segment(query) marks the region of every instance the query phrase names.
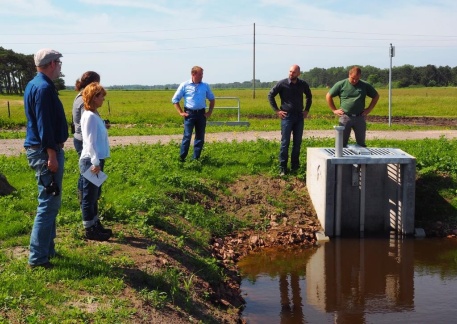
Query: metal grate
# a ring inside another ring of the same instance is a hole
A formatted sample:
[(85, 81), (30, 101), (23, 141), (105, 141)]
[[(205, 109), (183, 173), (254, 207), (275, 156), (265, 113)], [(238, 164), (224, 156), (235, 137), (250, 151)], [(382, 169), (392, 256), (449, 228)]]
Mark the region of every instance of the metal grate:
[[(385, 148), (367, 148), (368, 152), (369, 150), (370, 155), (362, 155), (365, 157), (373, 156), (380, 157), (384, 156), (389, 157), (404, 157), (405, 155), (403, 151), (397, 152), (399, 151), (395, 149)], [(343, 148), (343, 156), (349, 156), (360, 157), (361, 155), (347, 148)], [(331, 156), (335, 156), (335, 149), (333, 148), (324, 148), (325, 152)]]
[(368, 150), (370, 151), (370, 155), (387, 156), (398, 155), (398, 153), (393, 151), (392, 149), (384, 148), (369, 148)]

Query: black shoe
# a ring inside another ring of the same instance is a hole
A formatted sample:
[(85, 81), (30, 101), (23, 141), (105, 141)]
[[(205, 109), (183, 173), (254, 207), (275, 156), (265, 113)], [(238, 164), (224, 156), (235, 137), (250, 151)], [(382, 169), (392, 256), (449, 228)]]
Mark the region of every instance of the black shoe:
[(111, 236), (109, 233), (105, 233), (101, 232), (100, 228), (95, 225), (92, 225), (94, 226), (85, 229), (85, 238), (89, 240), (103, 241), (107, 241)]
[(286, 168), (280, 167), (280, 173), (279, 174), (281, 177), (286, 175)]
[(47, 262), (40, 264), (29, 264), (29, 267), (32, 269), (42, 268), (45, 269), (51, 269), (55, 266), (52, 264), (48, 261), (49, 262)]
[(111, 237), (113, 233), (111, 229), (105, 228), (104, 227), (101, 223), (100, 220), (97, 220), (94, 226), (99, 227), (97, 228), (101, 231), (100, 232), (109, 234)]

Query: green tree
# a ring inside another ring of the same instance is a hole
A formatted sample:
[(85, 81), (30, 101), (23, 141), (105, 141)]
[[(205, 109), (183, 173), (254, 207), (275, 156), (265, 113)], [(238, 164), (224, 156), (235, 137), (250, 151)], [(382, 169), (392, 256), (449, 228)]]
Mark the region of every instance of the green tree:
[(66, 88), (64, 80), (62, 77), (64, 77), (63, 73), (61, 78), (60, 76), (58, 79), (57, 79), (53, 81), (57, 90), (65, 90)]
[(14, 51), (5, 49), (0, 46), (0, 93), (15, 94), (22, 94), (28, 81), (32, 79), (35, 73), (35, 68), (33, 59), (33, 55), (27, 55), (15, 53)]

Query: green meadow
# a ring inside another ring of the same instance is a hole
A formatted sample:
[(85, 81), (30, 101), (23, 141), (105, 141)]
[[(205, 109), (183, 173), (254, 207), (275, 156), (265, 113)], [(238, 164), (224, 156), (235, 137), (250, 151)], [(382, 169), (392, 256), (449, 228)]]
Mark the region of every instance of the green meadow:
[[(258, 141), (206, 143), (201, 160), (182, 163), (178, 162), (179, 143), (113, 147), (105, 171), (110, 176), (104, 185), (100, 205), (100, 215), (105, 225), (114, 229), (114, 243), (88, 242), (84, 240), (76, 186), (78, 175), (78, 159), (74, 150), (67, 150), (61, 209), (58, 218), (57, 251), (61, 257), (52, 260), (55, 267), (48, 271), (42, 269), (32, 270), (27, 267), (29, 237), (37, 205), (35, 176), (28, 166), (25, 155), (7, 157), (0, 154), (0, 171), (17, 190), (13, 194), (0, 198), (0, 323), (114, 323), (153, 322), (158, 318), (182, 318), (185, 323), (220, 323), (225, 314), (237, 314), (238, 308), (211, 304), (213, 291), (227, 279), (228, 274), (210, 252), (209, 243), (212, 238), (248, 229), (264, 232), (269, 215), (250, 215), (244, 220), (217, 207), (219, 198), (231, 195), (229, 185), (241, 177), (278, 178), (277, 161), (280, 144), (274, 141)], [(438, 223), (449, 229), (457, 224), (457, 140), (440, 139), (436, 140), (372, 140), (370, 147), (398, 147), (417, 158), (416, 203), (416, 226), (429, 228)], [(182, 121), (169, 101), (174, 91), (109, 91), (100, 113), (114, 125), (109, 131), (110, 135), (182, 134)], [(398, 115), (455, 118), (454, 105), (457, 90), (453, 88), (393, 89), (393, 112)], [(252, 90), (233, 90), (215, 91), (217, 97), (239, 97), (241, 104), (241, 120), (251, 122), (249, 127), (210, 126), (208, 131), (235, 130), (279, 130), (278, 120), (274, 118), (266, 98), (268, 89), (259, 89), (254, 100)], [(1, 135), (5, 138), (23, 137), (24, 116), (21, 97), (3, 96), (0, 100)], [(325, 105), (325, 89), (313, 89), (314, 101), (311, 118), (306, 122), (309, 129), (327, 129), (337, 122)], [(335, 145), (332, 139), (304, 138), (303, 147), (327, 147)], [(63, 90), (60, 95), (70, 122), (72, 100), (77, 92)], [(388, 116), (387, 90), (381, 89), (381, 99), (375, 111), (375, 115)], [(237, 117), (222, 109), (214, 113), (212, 120), (233, 120)], [(305, 181), (306, 172), (303, 168), (297, 176), (285, 176), (284, 181)], [(302, 197), (290, 189), (283, 198), (303, 203)], [(390, 130), (409, 129), (430, 129), (424, 126), (393, 125)], [(277, 205), (277, 214), (283, 214), (281, 197), (267, 197)], [(371, 129), (389, 129), (386, 125), (369, 124)], [(10, 102), (10, 118), (7, 113), (6, 102)], [(306, 154), (302, 154), (302, 165), (306, 165)]]
[[(125, 91), (113, 90), (108, 92), (104, 106), (99, 110), (104, 118), (110, 120), (113, 126), (110, 135), (145, 135), (178, 134), (182, 132), (182, 120), (171, 103), (174, 90), (140, 91)], [(278, 122), (270, 107), (267, 99), (268, 89), (256, 89), (254, 94), (253, 89), (237, 89), (223, 90), (215, 89), (215, 94), (218, 98), (225, 97), (232, 97), (237, 99), (217, 99), (216, 108), (209, 121), (234, 121), (238, 120), (237, 109), (226, 108), (240, 106), (240, 121), (246, 121), (250, 122), (250, 127), (232, 126), (208, 126), (208, 132), (253, 130), (254, 131), (278, 130)], [(454, 104), (457, 97), (457, 88), (436, 88), (406, 88), (392, 90), (391, 116), (421, 117), (425, 116), (432, 117), (456, 118)], [(0, 96), (0, 137), (7, 138), (19, 138), (24, 137), (23, 131), (19, 130), (25, 125), (25, 117), (23, 111), (22, 96)], [(336, 118), (330, 111), (325, 102), (325, 95), (328, 89), (312, 89), (313, 95), (313, 103), (309, 117), (306, 122), (306, 129), (330, 129), (337, 122)], [(371, 114), (379, 116), (389, 116), (389, 95), (387, 89), (378, 89), (381, 97), (375, 109)], [(60, 92), (60, 97), (64, 105), (68, 121), (71, 122), (71, 112), (73, 99), (76, 95), (76, 91), (66, 90)], [(393, 123), (390, 127), (385, 123), (369, 123), (369, 129), (378, 130), (421, 129), (420, 126), (397, 124)]]
[[(272, 141), (259, 140), (254, 142), (232, 143), (228, 142), (208, 143), (200, 160), (180, 163), (177, 158), (179, 143), (113, 147), (112, 156), (107, 162), (105, 171), (110, 176), (104, 186), (100, 206), (100, 215), (106, 225), (115, 229), (115, 243), (89, 243), (84, 240), (79, 207), (76, 195), (76, 184), (78, 175), (77, 156), (74, 150), (66, 151), (66, 165), (62, 195), (63, 203), (58, 218), (57, 250), (61, 257), (51, 260), (56, 265), (51, 271), (27, 269), (28, 243), (36, 208), (36, 186), (33, 173), (28, 167), (25, 156), (11, 157), (0, 156), (0, 171), (17, 190), (11, 195), (0, 198), (0, 261), (0, 323), (131, 323), (154, 314), (180, 314), (193, 319), (195, 323), (220, 323), (221, 314), (238, 310), (210, 304), (211, 290), (207, 287), (217, 287), (227, 276), (211, 253), (208, 244), (212, 237), (219, 237), (248, 228), (265, 232), (264, 227), (255, 227), (268, 221), (268, 215), (253, 215), (243, 220), (215, 206), (220, 196), (231, 196), (229, 184), (241, 177), (277, 177), (277, 156), (279, 144)], [(371, 141), (373, 147), (397, 147), (417, 157), (416, 227), (439, 221), (443, 224), (455, 224), (457, 220), (457, 166), (455, 162), (456, 140), (439, 139), (415, 141)], [(287, 191), (283, 197), (269, 197), (277, 206), (279, 215), (283, 213), (281, 199), (297, 199), (297, 203), (303, 204), (303, 198), (294, 191)], [(304, 140), (303, 147), (327, 147), (333, 145), (333, 140), (318, 140), (309, 138)], [(154, 261), (148, 264), (148, 260), (168, 260), (158, 267)], [(303, 182), (306, 176), (304, 170), (296, 177)], [(203, 287), (197, 284), (196, 277), (208, 284)], [(286, 181), (292, 181), (293, 176), (287, 176)]]

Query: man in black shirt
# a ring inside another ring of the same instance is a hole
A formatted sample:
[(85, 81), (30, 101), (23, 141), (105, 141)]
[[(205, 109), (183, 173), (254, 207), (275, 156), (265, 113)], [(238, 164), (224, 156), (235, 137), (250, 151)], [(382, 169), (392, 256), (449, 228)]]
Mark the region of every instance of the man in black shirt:
[[(309, 86), (305, 81), (298, 78), (300, 75), (300, 67), (297, 65), (292, 65), (289, 70), (289, 77), (278, 82), (270, 91), (268, 95), (268, 99), (272, 108), (281, 120), (281, 144), (279, 157), (280, 175), (282, 176), (287, 173), (288, 152), (291, 134), (293, 135), (293, 141), (291, 157), (291, 168), (292, 172), (297, 172), (300, 165), (299, 158), (304, 126), (304, 120), (307, 116), (312, 103), (312, 94)], [(282, 101), (279, 109), (275, 98), (278, 93)], [(303, 98), (304, 93), (306, 97), (306, 104), (304, 107)]]

